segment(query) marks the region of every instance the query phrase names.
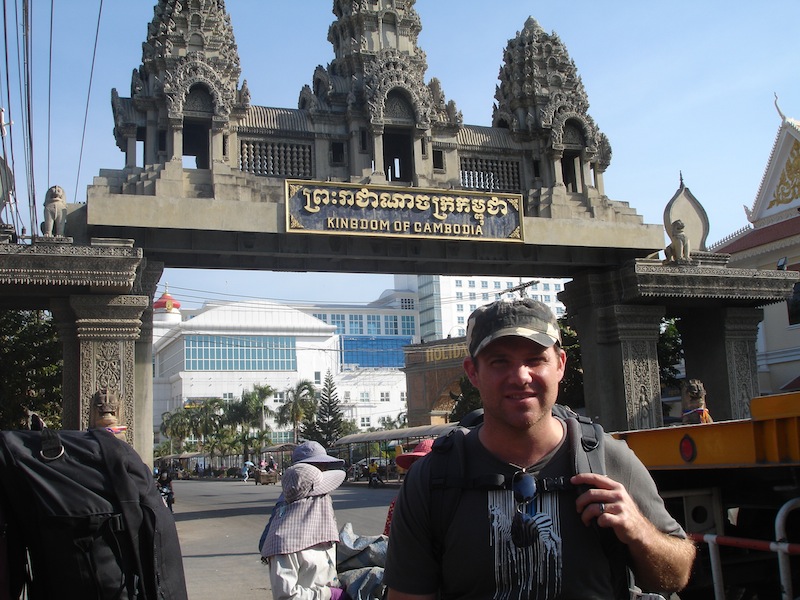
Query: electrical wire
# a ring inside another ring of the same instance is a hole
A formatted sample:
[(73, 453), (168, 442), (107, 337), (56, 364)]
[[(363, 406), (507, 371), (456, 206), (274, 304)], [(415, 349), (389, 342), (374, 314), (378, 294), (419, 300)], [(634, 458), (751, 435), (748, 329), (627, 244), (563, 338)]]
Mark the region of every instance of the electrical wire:
[(33, 83), (32, 72), (33, 68), (32, 37), (32, 25), (28, 0), (23, 0), (23, 27), (22, 56), (23, 64), (20, 70), (20, 89), (22, 94), (21, 105), (23, 113), (23, 144), (25, 157), (27, 186), (29, 197), (28, 202), (30, 211), (31, 227), (32, 234), (37, 230), (36, 223), (37, 207), (36, 203), (35, 184), (33, 122)]
[(50, 188), (50, 175), (51, 153), (52, 144), (51, 140), (52, 128), (52, 78), (53, 74), (52, 70), (53, 60), (53, 42), (54, 8), (54, 0), (50, 1), (50, 18), (49, 41), (48, 72), (48, 89), (47, 114), (47, 187)]
[(100, 0), (95, 37), (92, 58), (87, 95), (85, 111), (78, 162), (75, 187), (73, 198), (78, 198), (78, 189), (87, 127), (89, 107), (91, 95), (95, 64), (99, 38), (99, 34), (103, 7), (103, 0)]

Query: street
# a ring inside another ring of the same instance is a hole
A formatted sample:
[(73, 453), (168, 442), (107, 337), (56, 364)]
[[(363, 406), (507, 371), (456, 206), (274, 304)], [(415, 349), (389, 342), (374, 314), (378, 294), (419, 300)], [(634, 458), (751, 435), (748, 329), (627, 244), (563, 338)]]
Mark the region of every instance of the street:
[[(267, 568), (261, 562), (257, 547), (260, 536), (281, 490), (280, 485), (257, 485), (239, 480), (177, 480), (173, 483), (176, 501), (174, 510), (181, 546), (189, 600), (203, 600), (272, 598)], [(347, 482), (332, 493), (339, 530), (348, 522), (352, 523), (354, 532), (361, 535), (373, 535), (382, 533), (389, 504), (397, 492), (398, 486), (392, 483), (377, 489), (369, 489), (365, 483)]]

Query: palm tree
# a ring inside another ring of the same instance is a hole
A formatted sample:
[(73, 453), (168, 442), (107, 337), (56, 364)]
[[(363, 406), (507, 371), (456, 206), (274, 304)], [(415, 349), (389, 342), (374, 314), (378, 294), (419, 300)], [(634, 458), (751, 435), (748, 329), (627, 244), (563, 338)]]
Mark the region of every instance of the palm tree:
[(222, 412), (224, 407), (222, 400), (214, 398), (206, 401), (192, 409), (193, 424), (195, 429), (194, 433), (203, 446), (206, 440), (212, 435), (219, 430), (223, 416)]
[(189, 437), (192, 432), (192, 426), (189, 411), (180, 407), (170, 412), (166, 412), (162, 414), (162, 423), (160, 429), (162, 434), (175, 441), (175, 445), (174, 450), (180, 453), (183, 449), (185, 439)]
[(265, 405), (266, 400), (274, 394), (275, 390), (270, 385), (259, 385), (255, 384), (252, 391), (244, 392), (239, 402), (231, 403), (227, 408), (224, 422), (239, 431), (238, 437), (242, 444), (242, 450), (243, 460), (248, 460), (252, 449), (258, 441), (259, 434), (254, 432), (270, 430), (265, 421), (267, 416), (272, 416), (274, 412)]
[(315, 397), (315, 388), (313, 383), (308, 378), (297, 382), (294, 387), (286, 390), (286, 401), (277, 411), (276, 419), (278, 426), (284, 426), (291, 423), (293, 427), (293, 442), (298, 444), (300, 423), (305, 419), (311, 418), (316, 412), (317, 405)]
[(230, 404), (226, 412), (229, 423), (260, 429), (269, 429), (266, 422), (266, 417), (270, 417), (275, 414), (266, 404), (266, 400), (274, 395), (275, 391), (271, 386), (254, 384), (252, 391), (243, 392), (240, 402)]

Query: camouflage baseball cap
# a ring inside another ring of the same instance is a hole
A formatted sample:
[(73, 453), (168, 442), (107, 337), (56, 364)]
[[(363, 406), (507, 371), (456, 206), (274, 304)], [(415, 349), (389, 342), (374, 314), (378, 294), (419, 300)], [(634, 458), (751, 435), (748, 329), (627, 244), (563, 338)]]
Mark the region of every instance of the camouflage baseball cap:
[(556, 317), (547, 305), (529, 298), (520, 299), (503, 299), (476, 309), (469, 317), (466, 335), (470, 356), (474, 357), (490, 343), (500, 337), (515, 336), (526, 338), (546, 347), (561, 343), (560, 331)]

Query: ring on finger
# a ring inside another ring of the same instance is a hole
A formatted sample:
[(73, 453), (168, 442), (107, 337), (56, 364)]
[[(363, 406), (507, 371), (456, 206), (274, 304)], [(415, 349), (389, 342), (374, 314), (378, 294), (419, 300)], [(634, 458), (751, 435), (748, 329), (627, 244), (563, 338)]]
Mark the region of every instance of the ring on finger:
[(604, 514), (605, 512), (605, 504), (601, 502), (600, 504), (599, 502), (600, 514)]

